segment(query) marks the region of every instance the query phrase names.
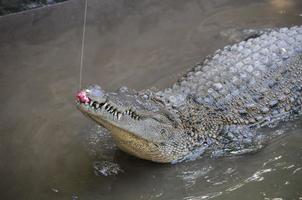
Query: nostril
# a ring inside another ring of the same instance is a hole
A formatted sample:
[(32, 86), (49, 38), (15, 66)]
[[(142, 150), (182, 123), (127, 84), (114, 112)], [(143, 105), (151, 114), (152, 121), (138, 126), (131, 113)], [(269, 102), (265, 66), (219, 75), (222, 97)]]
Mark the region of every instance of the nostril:
[(82, 103), (89, 103), (90, 101), (90, 100), (87, 96), (85, 91), (80, 91), (76, 96), (77, 100), (81, 102)]
[(89, 90), (89, 91), (92, 96), (99, 97), (101, 98), (105, 96), (105, 92), (102, 90), (100, 86), (92, 86), (94, 87), (90, 87)]

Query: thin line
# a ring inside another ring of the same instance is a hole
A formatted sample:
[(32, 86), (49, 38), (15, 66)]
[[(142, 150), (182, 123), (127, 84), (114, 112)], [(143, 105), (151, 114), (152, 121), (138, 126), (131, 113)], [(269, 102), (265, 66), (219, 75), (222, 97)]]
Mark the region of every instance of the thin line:
[(87, 9), (87, 0), (85, 0), (85, 7), (84, 14), (83, 27), (82, 40), (82, 44), (80, 61), (80, 70), (79, 85), (79, 89), (81, 89), (82, 83), (82, 75), (83, 67), (84, 55), (85, 39), (86, 25)]

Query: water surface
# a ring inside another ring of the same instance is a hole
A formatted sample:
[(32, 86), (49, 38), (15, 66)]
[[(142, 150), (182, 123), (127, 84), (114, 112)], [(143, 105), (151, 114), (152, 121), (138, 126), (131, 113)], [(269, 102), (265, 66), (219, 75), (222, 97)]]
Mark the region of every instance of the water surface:
[[(189, 199), (301, 199), (302, 169), (302, 129), (301, 118), (266, 132), (284, 133), (257, 153), (242, 156), (218, 158), (202, 158), (196, 161), (170, 165), (157, 164), (137, 159), (118, 150), (108, 134), (88, 120), (77, 111), (74, 104), (74, 95), (79, 88), (80, 57), (84, 1), (72, 0), (58, 5), (7, 16), (0, 17), (0, 82), (1, 86), (0, 123), (0, 199)], [(114, 90), (124, 85), (137, 89), (153, 87), (162, 88), (169, 86), (188, 68), (216, 50), (241, 38), (239, 30), (246, 29), (302, 25), (302, 2), (298, 0), (283, 1), (279, 0), (256, 1), (252, 0), (223, 0), (183, 1), (179, 0), (155, 1), (129, 1), (125, 0), (109, 1), (88, 0), (88, 10), (83, 75), (83, 86), (93, 83), (97, 83), (107, 90)], [(102, 175), (102, 166), (105, 162), (117, 164), (112, 167), (119, 174), (108, 176)]]

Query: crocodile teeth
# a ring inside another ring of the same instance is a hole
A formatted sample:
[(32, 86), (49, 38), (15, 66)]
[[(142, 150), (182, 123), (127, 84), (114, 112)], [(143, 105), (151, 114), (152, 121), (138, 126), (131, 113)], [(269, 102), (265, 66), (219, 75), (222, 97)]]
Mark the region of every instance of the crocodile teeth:
[(122, 113), (123, 115), (125, 115), (123, 114), (128, 115), (132, 118), (138, 120), (140, 119), (139, 115), (137, 115), (135, 111), (134, 112), (131, 108), (127, 110)]
[(112, 115), (112, 116), (118, 120), (119, 120), (123, 117), (121, 116), (127, 115), (133, 119), (138, 120), (140, 119), (140, 116), (134, 111), (131, 108), (126, 110), (122, 112), (120, 111), (115, 107), (111, 105), (107, 102), (100, 103), (97, 101), (91, 101), (88, 103), (89, 102), (85, 102), (85, 105), (89, 105), (90, 107), (95, 109), (95, 110), (99, 109), (103, 109), (102, 108)]
[(110, 104), (106, 103), (105, 102), (105, 107), (104, 105), (105, 110), (108, 110), (110, 108)]
[(109, 105), (110, 106), (107, 106), (106, 110), (109, 112), (113, 107)]

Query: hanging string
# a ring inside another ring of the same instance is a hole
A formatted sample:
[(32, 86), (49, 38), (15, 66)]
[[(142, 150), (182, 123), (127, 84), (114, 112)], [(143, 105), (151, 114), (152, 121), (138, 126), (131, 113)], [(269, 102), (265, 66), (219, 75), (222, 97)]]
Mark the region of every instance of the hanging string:
[(82, 39), (81, 48), (80, 66), (80, 70), (79, 85), (79, 89), (81, 89), (82, 85), (82, 76), (83, 66), (84, 56), (85, 40), (86, 25), (87, 11), (87, 0), (85, 0), (84, 16), (83, 25)]

